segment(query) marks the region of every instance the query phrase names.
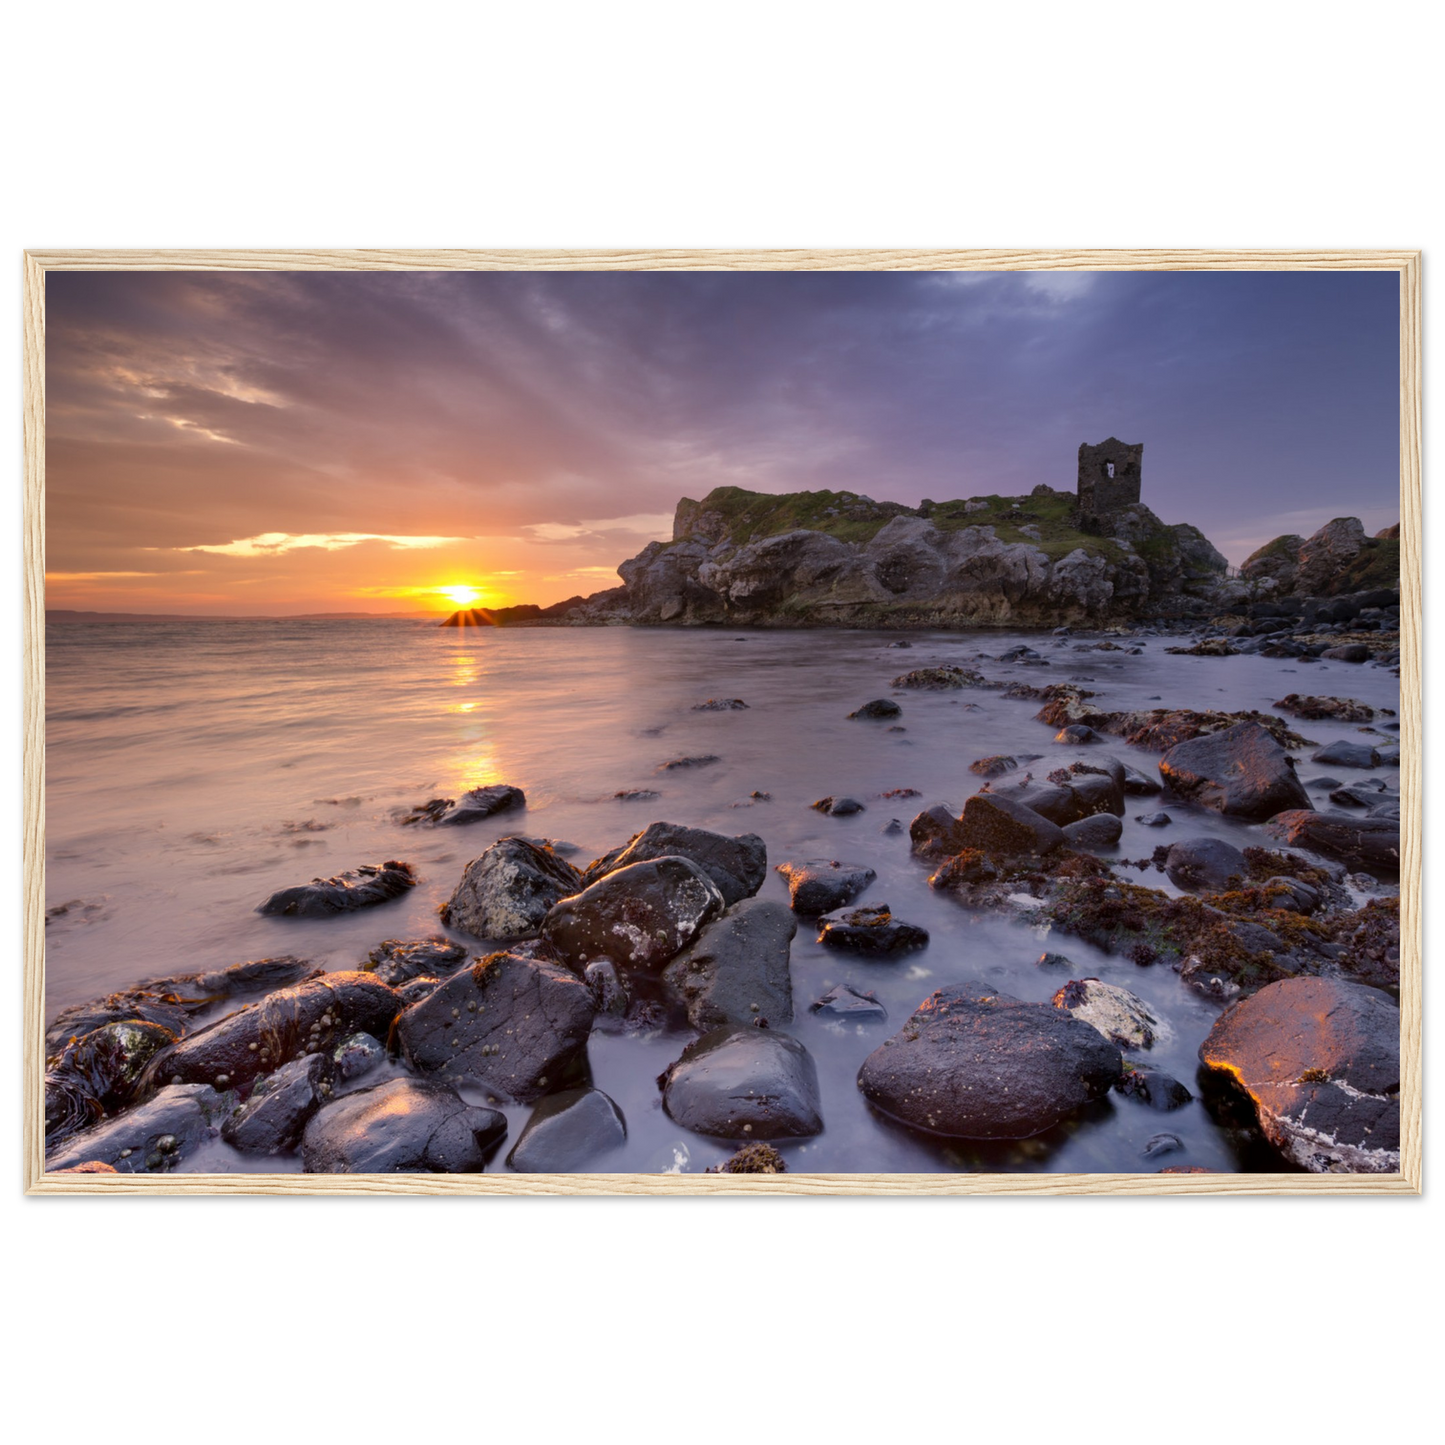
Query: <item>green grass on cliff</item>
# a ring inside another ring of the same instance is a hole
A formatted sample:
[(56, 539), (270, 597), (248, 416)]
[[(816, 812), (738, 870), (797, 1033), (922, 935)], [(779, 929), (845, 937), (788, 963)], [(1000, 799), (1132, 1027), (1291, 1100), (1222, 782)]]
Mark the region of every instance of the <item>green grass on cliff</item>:
[[(867, 543), (896, 515), (917, 515), (918, 510), (891, 503), (877, 503), (848, 492), (818, 491), (776, 495), (758, 493), (735, 487), (722, 487), (706, 495), (697, 510), (720, 515), (726, 520), (728, 539), (736, 545), (798, 529), (818, 531), (851, 543)], [(992, 495), (971, 499), (986, 504), (970, 513), (964, 500), (936, 503), (928, 516), (942, 532), (982, 525), (993, 527), (1000, 541), (1033, 545), (1055, 560), (1078, 548), (1117, 561), (1124, 555), (1113, 541), (1080, 532), (1070, 521), (1076, 500), (1072, 493), (1048, 491), (1015, 498)], [(1030, 524), (1041, 534), (1037, 539), (1019, 530)]]
[(1400, 540), (1396, 539), (1368, 539), (1358, 554), (1344, 567), (1330, 589), (1331, 595), (1339, 595), (1381, 588), (1398, 588), (1400, 573)]

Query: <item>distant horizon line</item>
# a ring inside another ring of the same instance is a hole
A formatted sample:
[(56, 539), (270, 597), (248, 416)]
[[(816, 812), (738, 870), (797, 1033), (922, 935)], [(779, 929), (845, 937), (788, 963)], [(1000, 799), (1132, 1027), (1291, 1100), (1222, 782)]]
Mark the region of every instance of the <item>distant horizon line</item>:
[(364, 618), (375, 618), (392, 620), (449, 616), (456, 608), (405, 612), (340, 611), (264, 614), (247, 614), (188, 612), (157, 612), (111, 611), (99, 609), (45, 608), (45, 618), (90, 618), (180, 620), (326, 620)]

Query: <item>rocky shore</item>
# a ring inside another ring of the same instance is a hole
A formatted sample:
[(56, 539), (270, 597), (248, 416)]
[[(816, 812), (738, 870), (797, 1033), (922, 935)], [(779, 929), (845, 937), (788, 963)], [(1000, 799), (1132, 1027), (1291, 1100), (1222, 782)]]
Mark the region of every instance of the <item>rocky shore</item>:
[[(845, 1020), (852, 1082), (881, 1128), (941, 1142), (1052, 1139), (1109, 1106), (1167, 1114), (1201, 1104), (1222, 1127), (1257, 1143), (1257, 1168), (1386, 1173), (1399, 1167), (1399, 794), (1389, 772), (1400, 761), (1395, 715), (1337, 691), (1353, 668), (1398, 668), (1398, 598), (1384, 589), (1298, 598), (1274, 595), (1209, 607), (1191, 625), (1157, 618), (1081, 635), (1061, 626), (1005, 654), (952, 663), (881, 669), (839, 725), (890, 735), (924, 699), (1006, 699), (1035, 720), (1017, 749), (973, 760), (974, 791), (958, 809), (910, 787), (887, 796), (901, 823), (847, 834), (838, 854), (771, 856), (761, 832), (726, 833), (656, 818), (594, 859), (517, 827), (454, 868), (438, 934), (394, 938), (384, 919), (417, 884), (417, 865), (385, 856), (254, 900), (279, 929), (317, 930), (339, 915), (376, 916), (375, 944), (350, 969), (323, 971), (295, 954), (159, 978), (57, 1014), (46, 1031), (47, 1169), (156, 1173), (184, 1167), (217, 1139), (240, 1154), (321, 1173), (609, 1170), (629, 1136), (625, 1110), (593, 1081), (588, 1052), (604, 1038), (646, 1062), (669, 1049), (653, 1097), (680, 1132), (737, 1148), (729, 1173), (806, 1168), (792, 1153), (828, 1128), (832, 1082), (799, 1035), (801, 1019)], [(953, 966), (943, 987), (920, 985), (893, 1025), (869, 984), (871, 969), (907, 969), (940, 945), (881, 889), (885, 846), (904, 848), (936, 897), (1049, 940), (1040, 962), (1047, 1000), (1026, 1000)], [(1272, 711), (1113, 707), (1080, 680), (1047, 681), (1052, 663), (1112, 653), (1141, 670), (1166, 647), (1203, 674), (1234, 654), (1328, 663), (1331, 689), (1282, 688)], [(521, 788), (496, 786), (421, 802), (395, 821), (397, 852), (526, 814)], [(1215, 1012), (1192, 1076), (1178, 1077), (1152, 1063), (1178, 1030), (1186, 1004)], [(1176, 980), (1152, 999), (1070, 963), (1071, 940), (1146, 976)], [(802, 935), (837, 957), (845, 982), (801, 992), (791, 955)], [(874, 799), (837, 792), (815, 804), (828, 827), (848, 828)], [(1136, 1164), (1142, 1170), (1177, 1167), (1179, 1141), (1163, 1119)], [(931, 520), (897, 508), (859, 548), (896, 529), (869, 568), (918, 522), (948, 538)], [(695, 705), (727, 730), (756, 710), (722, 693)], [(1122, 856), (1125, 818), (1160, 830), (1149, 856)], [(669, 776), (705, 778), (716, 755), (695, 753), (658, 764)], [(718, 514), (699, 505), (683, 519), (686, 545), (702, 545)], [(1354, 740), (1315, 744), (1310, 724), (1348, 723)], [(671, 621), (706, 621), (711, 603), (692, 594)], [(997, 677), (1003, 662), (1040, 670), (1026, 683)], [(1200, 825), (1228, 818), (1241, 847)], [(530, 1111), (517, 1129), (504, 1110)]]

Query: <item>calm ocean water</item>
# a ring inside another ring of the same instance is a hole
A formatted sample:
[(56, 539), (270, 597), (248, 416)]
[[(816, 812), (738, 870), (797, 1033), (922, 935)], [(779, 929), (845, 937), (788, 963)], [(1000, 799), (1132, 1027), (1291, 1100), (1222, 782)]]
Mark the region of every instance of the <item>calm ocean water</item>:
[[(982, 1146), (922, 1140), (876, 1120), (854, 1086), (859, 1063), (933, 989), (976, 975), (1024, 999), (1046, 1000), (1066, 977), (1096, 976), (1140, 993), (1175, 1029), (1150, 1059), (1193, 1087), (1197, 1050), (1218, 1009), (1185, 989), (1171, 971), (1110, 958), (1080, 941), (970, 913), (930, 890), (905, 836), (885, 836), (884, 825), (940, 801), (958, 808), (979, 785), (968, 764), (992, 752), (1040, 752), (1039, 773), (1068, 759), (1027, 704), (987, 692), (906, 695), (902, 734), (844, 717), (911, 667), (970, 660), (1027, 640), (1052, 660), (1048, 668), (982, 663), (987, 676), (1038, 683), (1086, 677), (1107, 706), (1268, 707), (1288, 690), (1337, 693), (1396, 708), (1398, 680), (1374, 667), (1165, 656), (1166, 639), (1150, 639), (1144, 656), (1076, 652), (1031, 634), (910, 634), (911, 651), (888, 649), (897, 634), (593, 629), (452, 630), (419, 621), (279, 621), (50, 625), (47, 632), (47, 905), (78, 902), (47, 928), (47, 1013), (152, 976), (295, 952), (330, 970), (353, 968), (379, 940), (441, 932), (436, 913), (469, 862), (498, 837), (518, 832), (576, 843), (581, 865), (657, 819), (765, 838), (770, 863), (821, 854), (872, 865), (879, 879), (863, 897), (931, 930), (931, 946), (896, 963), (872, 963), (821, 949), (804, 926), (792, 946), (797, 1035), (815, 1056), (822, 1086), (825, 1133), (787, 1150), (792, 1168), (827, 1172), (956, 1169), (1153, 1170), (1165, 1163), (1244, 1167), (1199, 1102), (1166, 1116), (1115, 1096), (1071, 1127), (1021, 1144)], [(663, 1114), (655, 1081), (688, 1037), (593, 1034), (591, 1074), (627, 1115), (628, 1145), (598, 1167), (623, 1170), (702, 1169), (732, 1149), (681, 1130)], [(403, 900), (332, 920), (263, 918), (253, 910), (275, 889), (388, 857), (412, 861), (422, 882)], [(523, 787), (529, 810), (462, 829), (429, 831), (398, 826), (397, 811), (491, 781)], [(1162, 833), (1126, 820), (1122, 855), (1146, 857), (1159, 842), (1207, 833), (1255, 842), (1256, 833), (1205, 811), (1170, 803), (1176, 825)], [(890, 1010), (887, 1025), (842, 1027), (810, 1017), (807, 1004), (839, 981), (873, 990)], [(193, 1170), (276, 1168), (215, 1143), (187, 1163)], [(825, 793), (864, 798), (865, 813), (831, 819), (807, 806)], [(697, 752), (720, 755), (715, 767), (658, 775), (664, 760)], [(1161, 1161), (1142, 1158), (1143, 1142), (1165, 1129), (1186, 1146)], [(717, 696), (745, 699), (746, 712), (694, 713), (691, 705)], [(1066, 976), (1034, 966), (1044, 948), (1067, 953), (1077, 966)], [(1356, 734), (1348, 726), (1310, 723), (1305, 731), (1322, 743)], [(620, 803), (612, 794), (646, 786), (662, 793), (653, 803)], [(1109, 750), (1150, 772), (1158, 756), (1121, 745)], [(879, 795), (903, 786), (924, 796), (895, 803)], [(771, 874), (762, 895), (787, 900), (782, 880)], [(1129, 799), (1130, 815), (1158, 807), (1152, 799)], [(514, 1140), (528, 1111), (508, 1108)], [(772, 799), (742, 806), (756, 789)]]

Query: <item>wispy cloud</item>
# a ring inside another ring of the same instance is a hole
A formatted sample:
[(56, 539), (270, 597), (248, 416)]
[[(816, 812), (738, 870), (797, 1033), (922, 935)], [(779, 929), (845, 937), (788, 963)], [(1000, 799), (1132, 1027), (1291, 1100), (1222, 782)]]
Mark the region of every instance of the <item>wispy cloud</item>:
[(521, 528), (536, 540), (549, 542), (572, 541), (594, 537), (610, 532), (618, 532), (650, 539), (667, 540), (671, 538), (674, 518), (673, 512), (639, 514), (602, 520), (585, 520), (576, 524), (548, 523), (529, 524)]
[(315, 548), (331, 551), (352, 547), (369, 542), (381, 542), (396, 550), (429, 549), (468, 542), (468, 538), (444, 536), (413, 536), (367, 533), (340, 533), (294, 534), (279, 532), (269, 532), (223, 544), (205, 544), (171, 550), (240, 557), (259, 557), (276, 556), (306, 548)]

